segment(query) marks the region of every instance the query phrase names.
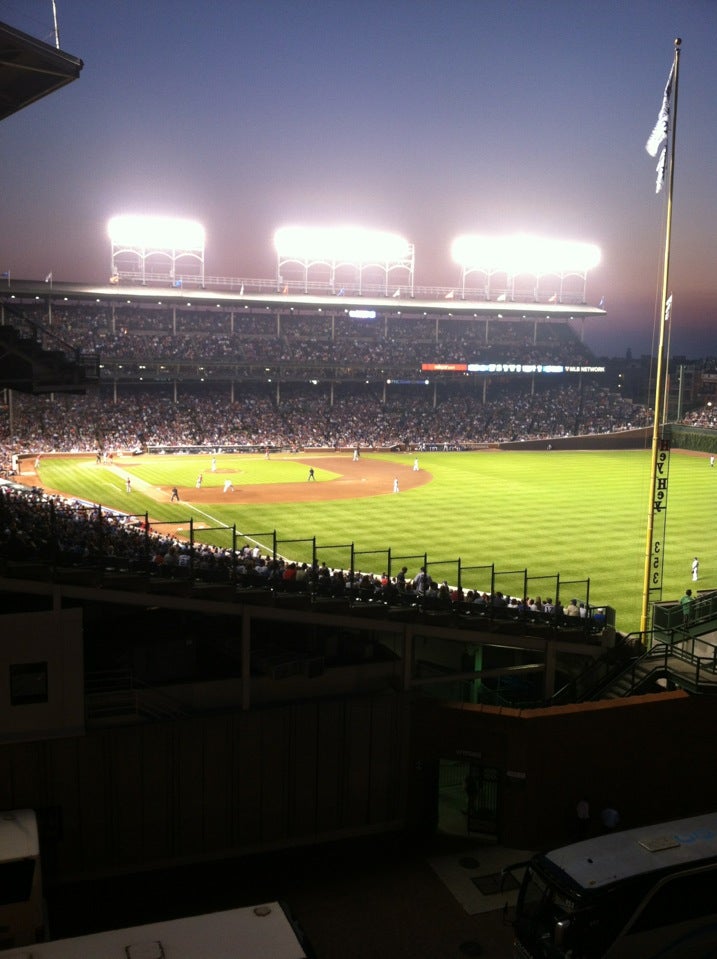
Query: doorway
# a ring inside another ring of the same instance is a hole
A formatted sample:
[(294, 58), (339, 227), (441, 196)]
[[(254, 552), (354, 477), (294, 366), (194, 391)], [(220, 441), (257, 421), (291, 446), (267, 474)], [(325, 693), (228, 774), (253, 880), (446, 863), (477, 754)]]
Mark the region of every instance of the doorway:
[(454, 835), (470, 834), (494, 839), (498, 838), (499, 773), (496, 768), (483, 766), (480, 762), (458, 759), (441, 759), (439, 772), (438, 827), (439, 832)]

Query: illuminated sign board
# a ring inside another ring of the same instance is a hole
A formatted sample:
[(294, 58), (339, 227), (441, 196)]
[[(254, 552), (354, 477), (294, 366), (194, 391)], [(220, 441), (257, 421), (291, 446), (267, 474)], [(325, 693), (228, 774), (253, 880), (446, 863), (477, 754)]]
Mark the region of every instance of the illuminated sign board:
[(587, 365), (544, 364), (536, 363), (525, 364), (507, 361), (505, 362), (467, 363), (425, 363), (421, 365), (421, 370), (425, 372), (458, 372), (500, 374), (522, 373), (527, 374), (557, 374), (606, 373), (605, 366)]
[(469, 369), (466, 363), (457, 363), (453, 364), (447, 363), (424, 363), (421, 367), (421, 371), (438, 371), (461, 372), (465, 372)]
[(427, 379), (418, 380), (410, 379), (387, 379), (386, 381), (387, 385), (430, 385), (430, 381)]

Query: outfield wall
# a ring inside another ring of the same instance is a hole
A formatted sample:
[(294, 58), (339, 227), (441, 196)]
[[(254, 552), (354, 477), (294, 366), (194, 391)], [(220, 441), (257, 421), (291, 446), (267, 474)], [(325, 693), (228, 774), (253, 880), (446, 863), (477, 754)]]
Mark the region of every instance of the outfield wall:
[(713, 454), (717, 454), (717, 430), (700, 427), (694, 427), (678, 424), (672, 424), (669, 429), (673, 448), (678, 447), (682, 449)]
[[(647, 449), (651, 448), (653, 427), (647, 427), (631, 430), (625, 430), (612, 433), (548, 438), (498, 444), (502, 450), (546, 450), (549, 445), (554, 450), (604, 450)], [(681, 424), (667, 424), (667, 428), (673, 448), (709, 453), (717, 453), (717, 430), (686, 426)]]
[[(597, 450), (645, 449), (650, 447), (652, 438), (652, 427), (601, 434), (589, 434), (577, 436), (552, 437), (512, 442), (483, 442), (479, 440), (463, 443), (459, 446), (451, 444), (400, 444), (360, 447), (360, 451), (365, 453), (410, 452), (470, 452), (500, 449), (508, 451), (544, 451), (549, 447), (553, 450)], [(111, 454), (119, 456), (137, 456), (145, 453), (149, 454), (184, 455), (188, 454), (207, 455), (226, 453), (264, 453), (268, 448), (264, 445), (249, 445), (227, 444), (216, 446), (186, 444), (173, 446), (164, 444), (131, 449), (113, 449)], [(40, 451), (18, 454), (16, 458), (19, 474), (34, 473), (35, 458), (75, 457), (80, 458), (95, 455), (95, 451)], [(709, 439), (685, 439), (679, 443), (680, 447), (711, 450), (717, 451), (717, 432), (698, 429), (685, 430), (679, 429), (680, 441), (683, 433), (701, 437), (709, 433)], [(354, 446), (312, 447), (269, 446), (269, 453), (297, 452), (306, 453), (352, 453)]]
[(500, 449), (513, 451), (528, 450), (544, 450), (548, 449), (565, 451), (590, 450), (626, 450), (650, 448), (652, 439), (652, 427), (620, 431), (612, 433), (594, 434), (548, 438), (504, 443), (499, 444)]
[[(567, 451), (590, 450), (629, 450), (651, 448), (652, 427), (611, 433), (545, 438), (523, 441), (496, 443), (485, 443), (478, 441), (457, 446), (450, 445), (450, 451), (476, 451), (494, 449), (510, 451), (543, 451), (547, 449)], [(231, 444), (216, 447), (185, 444), (181, 446), (150, 446), (141, 449), (113, 450), (111, 454), (119, 456), (136, 456), (145, 453), (149, 454), (184, 455), (188, 454), (209, 455), (223, 453), (264, 453), (268, 447), (261, 445), (252, 446)], [(717, 432), (698, 429), (685, 430), (681, 429), (672, 434), (680, 440), (673, 439), (673, 444), (688, 449), (696, 449), (717, 452)], [(35, 472), (35, 462), (37, 458), (73, 457), (82, 458), (95, 455), (95, 451), (41, 451), (19, 454), (13, 458), (19, 475), (28, 475)], [(440, 444), (428, 446), (417, 444), (402, 446), (396, 444), (383, 447), (361, 447), (361, 452), (440, 452), (445, 446)], [(293, 452), (310, 453), (351, 453), (354, 447), (303, 447), (299, 449), (286, 447), (269, 447), (269, 453)]]

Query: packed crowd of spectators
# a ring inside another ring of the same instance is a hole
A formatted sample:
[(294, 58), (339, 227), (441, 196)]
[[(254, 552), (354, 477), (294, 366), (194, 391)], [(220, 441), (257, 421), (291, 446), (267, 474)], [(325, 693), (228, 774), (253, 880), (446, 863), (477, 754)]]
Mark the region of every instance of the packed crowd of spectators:
[[(238, 311), (96, 306), (56, 307), (49, 318), (38, 305), (36, 320), (71, 346), (98, 354), (114, 380), (85, 395), (34, 396), (16, 392), (0, 410), (0, 468), (10, 477), (17, 455), (59, 451), (92, 453), (155, 447), (360, 448), (461, 449), (499, 442), (613, 431), (648, 423), (649, 412), (609, 392), (587, 377), (539, 382), (496, 378), (487, 381), (419, 386), (421, 363), (503, 362), (589, 364), (592, 359), (568, 325), (549, 322), (441, 319), (396, 316), (360, 322), (343, 315), (312, 317)], [(62, 563), (149, 569), (159, 575), (198, 574), (207, 579), (292, 589), (303, 580), (316, 595), (343, 595), (348, 591), (366, 601), (420, 601), (440, 607), (448, 601), (495, 609), (498, 600), (476, 592), (446, 596), (444, 584), (365, 574), (349, 581), (345, 572), (303, 567), (247, 549), (237, 556), (217, 548), (175, 540), (117, 515), (8, 485), (1, 487), (0, 555)], [(184, 382), (169, 372), (163, 385), (157, 372), (163, 362), (231, 361), (236, 366), (231, 389), (225, 377), (221, 386)], [(275, 368), (294, 363), (304, 371), (300, 382), (281, 381), (281, 387), (256, 377), (252, 364)], [(122, 362), (134, 373), (155, 363), (144, 387), (122, 381)], [(386, 378), (400, 370), (410, 370), (414, 385), (386, 386)], [(510, 615), (526, 615), (531, 603), (520, 601)], [(366, 382), (355, 373), (365, 368)]]
[(139, 573), (161, 579), (230, 585), (239, 589), (266, 589), (281, 593), (303, 593), (315, 599), (339, 599), (390, 606), (417, 606), (426, 611), (545, 623), (558, 627), (601, 628), (600, 612), (591, 610), (575, 598), (566, 604), (538, 597), (512, 597), (496, 589), (492, 594), (477, 588), (452, 587), (431, 577), (429, 568), (421, 567), (413, 576), (405, 566), (394, 574), (377, 574), (328, 568), (325, 564), (299, 563), (263, 552), (256, 546), (247, 545), (234, 552), (230, 549), (178, 539), (162, 533), (135, 518), (11, 484), (0, 486), (0, 558), (16, 562), (34, 562), (52, 567), (94, 569), (101, 573)]
[(53, 451), (90, 452), (155, 447), (205, 446), (212, 448), (239, 446), (282, 448), (342, 447), (385, 448), (470, 448), (490, 443), (608, 432), (647, 424), (648, 411), (594, 384), (574, 382), (530, 392), (514, 383), (493, 388), (485, 401), (476, 393), (444, 391), (434, 407), (432, 390), (396, 388), (384, 398), (379, 390), (366, 385), (334, 390), (333, 405), (326, 388), (286, 387), (279, 404), (267, 388), (247, 391), (230, 402), (226, 389), (182, 390), (175, 401), (168, 388), (145, 390), (100, 390), (97, 394), (42, 396), (14, 393), (13, 403), (0, 410), (0, 444), (6, 469), (10, 455)]
[[(419, 369), (422, 363), (475, 362), (548, 363), (582, 364), (591, 362), (591, 354), (567, 324), (548, 321), (406, 317), (394, 316), (371, 320), (354, 320), (343, 314), (308, 317), (270, 311), (252, 312), (184, 308), (175, 312), (166, 307), (57, 305), (49, 318), (42, 307), (24, 306), (25, 315), (70, 345), (87, 353), (98, 354), (108, 370), (113, 362), (170, 363), (174, 361), (271, 364), (300, 363), (351, 366), (358, 364)], [(44, 346), (53, 347), (52, 338), (47, 336)]]
[(717, 406), (710, 401), (704, 405), (686, 414), (683, 418), (683, 423), (686, 425), (709, 429), (717, 429)]

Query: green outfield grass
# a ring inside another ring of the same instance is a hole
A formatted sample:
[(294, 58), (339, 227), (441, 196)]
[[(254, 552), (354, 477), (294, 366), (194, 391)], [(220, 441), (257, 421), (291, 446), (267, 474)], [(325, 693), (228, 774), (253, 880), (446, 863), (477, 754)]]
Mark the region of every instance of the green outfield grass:
[[(136, 488), (128, 495), (122, 477), (89, 459), (46, 459), (40, 466), (43, 485), (132, 513), (148, 513), (157, 521), (181, 524), (190, 518), (208, 526), (233, 525), (246, 534), (277, 530), (279, 541), (317, 539), (319, 558), (334, 566), (347, 566), (349, 550), (321, 548), (352, 543), (362, 554), (356, 565), (379, 574), (385, 565), (385, 550), (390, 547), (394, 556), (427, 554), (434, 577), (454, 582), (457, 557), (465, 567), (494, 564), (497, 571), (529, 570), (532, 593), (551, 594), (550, 580), (539, 582), (536, 577), (560, 575), (562, 581), (590, 579), (590, 602), (615, 606), (621, 630), (637, 629), (641, 602), (650, 454), (646, 452), (549, 452), (451, 453), (420, 454), (420, 467), (432, 474), (432, 482), (416, 489), (364, 498), (247, 506), (235, 503), (212, 505), (159, 503)], [(717, 491), (717, 469), (710, 469), (706, 457), (672, 453), (664, 585), (664, 598), (678, 598), (690, 583), (690, 564), (694, 554), (700, 557), (700, 587), (716, 585), (712, 507)], [(127, 466), (138, 487), (142, 480), (153, 487), (194, 486), (198, 473), (203, 471), (204, 487), (223, 485), (224, 475), (210, 473), (210, 458), (204, 456), (170, 456), (150, 464), (139, 457)], [(306, 482), (306, 463), (272, 457), (240, 455), (218, 457), (218, 468), (241, 469), (239, 484)], [(363, 454), (364, 458), (391, 460), (399, 477), (409, 475), (414, 455)], [(311, 558), (310, 542), (282, 546), (281, 552), (303, 561)], [(518, 591), (519, 574), (498, 576), (495, 586), (507, 592)], [(225, 533), (197, 531), (197, 538), (228, 546), (231, 540)], [(490, 586), (478, 570), (463, 581), (464, 588)], [(335, 475), (316, 468), (319, 482)], [(417, 562), (406, 562), (412, 574), (417, 571)]]

